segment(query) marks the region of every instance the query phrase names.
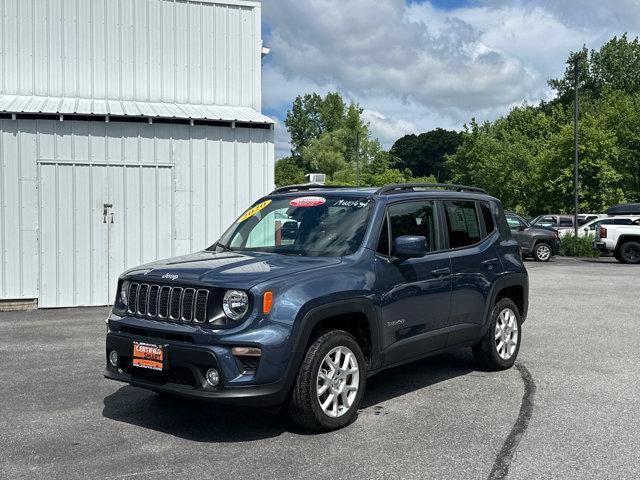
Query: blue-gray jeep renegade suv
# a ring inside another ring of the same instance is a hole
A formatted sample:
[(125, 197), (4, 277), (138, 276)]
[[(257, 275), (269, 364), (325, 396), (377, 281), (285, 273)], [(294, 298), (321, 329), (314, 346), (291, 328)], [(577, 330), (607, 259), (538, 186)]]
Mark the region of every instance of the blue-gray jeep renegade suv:
[(322, 431), (343, 427), (354, 419), (364, 394), (366, 379), (377, 372), (448, 349), (470, 346), (481, 368), (496, 370), (512, 367), (519, 350), (528, 303), (528, 276), (498, 200), (473, 187), (435, 184), (390, 185), (377, 190), (310, 185), (281, 188), (256, 202), (208, 250), (131, 269), (122, 275), (107, 330), (105, 377), (163, 393), (262, 407), (287, 405), (294, 419), (305, 427)]

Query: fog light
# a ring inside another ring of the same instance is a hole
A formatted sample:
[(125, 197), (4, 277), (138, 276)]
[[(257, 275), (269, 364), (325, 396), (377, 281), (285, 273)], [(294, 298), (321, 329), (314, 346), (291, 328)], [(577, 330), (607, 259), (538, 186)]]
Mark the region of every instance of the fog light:
[(118, 354), (116, 350), (112, 350), (109, 354), (109, 363), (110, 363), (112, 367), (116, 368), (118, 365)]
[(216, 386), (219, 382), (219, 374), (217, 370), (215, 369), (209, 369), (206, 374), (206, 378), (207, 382), (210, 386)]

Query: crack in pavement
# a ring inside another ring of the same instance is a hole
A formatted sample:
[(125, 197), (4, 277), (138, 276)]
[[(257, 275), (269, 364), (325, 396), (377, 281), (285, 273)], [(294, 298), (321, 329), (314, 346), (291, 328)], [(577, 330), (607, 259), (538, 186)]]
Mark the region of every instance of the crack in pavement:
[(504, 443), (494, 463), (488, 479), (493, 480), (503, 479), (507, 477), (510, 465), (516, 450), (527, 428), (533, 413), (535, 395), (537, 387), (529, 371), (524, 364), (518, 362), (515, 366), (519, 371), (525, 387), (518, 417), (514, 425)]

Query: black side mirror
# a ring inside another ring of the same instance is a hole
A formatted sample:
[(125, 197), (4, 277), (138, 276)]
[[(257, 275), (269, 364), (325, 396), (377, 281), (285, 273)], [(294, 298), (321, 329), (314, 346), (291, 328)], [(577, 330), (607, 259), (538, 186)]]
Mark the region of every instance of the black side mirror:
[(527, 227), (524, 225), (519, 225), (518, 230), (520, 231), (524, 231)]
[(417, 236), (407, 235), (396, 238), (393, 244), (393, 254), (398, 257), (403, 258), (410, 258), (423, 257), (428, 253), (427, 246), (427, 239), (423, 236)]

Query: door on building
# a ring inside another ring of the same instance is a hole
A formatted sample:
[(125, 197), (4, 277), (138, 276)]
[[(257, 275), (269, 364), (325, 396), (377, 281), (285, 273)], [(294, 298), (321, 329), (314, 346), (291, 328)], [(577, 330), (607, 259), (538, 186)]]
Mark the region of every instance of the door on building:
[(127, 268), (170, 256), (172, 252), (173, 212), (172, 166), (151, 164), (116, 164), (39, 161), (39, 243), (40, 267), (39, 307), (63, 307), (87, 305), (107, 305), (113, 303), (118, 276)]

